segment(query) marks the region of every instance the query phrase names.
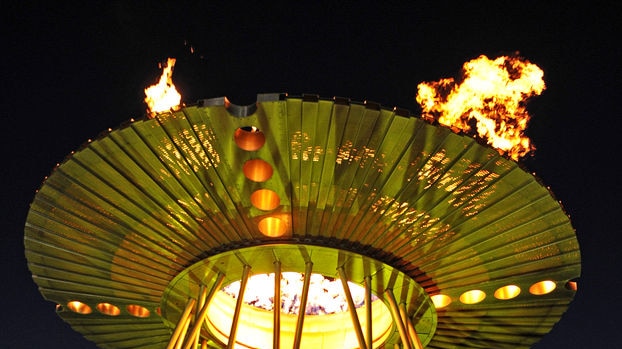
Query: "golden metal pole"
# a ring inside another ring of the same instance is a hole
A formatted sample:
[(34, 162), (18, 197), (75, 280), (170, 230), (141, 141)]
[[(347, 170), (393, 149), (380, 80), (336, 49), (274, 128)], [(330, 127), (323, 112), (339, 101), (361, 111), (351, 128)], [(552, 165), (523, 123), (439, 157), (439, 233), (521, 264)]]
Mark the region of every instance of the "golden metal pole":
[(201, 349), (207, 349), (207, 340), (203, 339), (201, 345)]
[[(205, 303), (207, 292), (205, 285), (201, 284), (199, 290), (199, 301), (197, 305), (197, 311), (195, 312), (195, 316), (194, 321), (196, 327), (197, 323), (200, 327), (203, 320), (199, 315), (199, 309), (202, 309)], [(190, 345), (189, 342), (194, 342), (194, 347), (195, 349), (198, 345), (200, 337), (197, 330), (196, 334), (193, 329), (190, 335), (187, 339), (188, 344), (186, 346), (188, 349)]]
[(251, 267), (248, 265), (244, 265), (243, 273), (239, 292), (235, 310), (232, 322), (228, 341), (227, 345), (227, 349), (232, 349), (235, 343), (235, 338), (240, 314), (243, 303), (244, 294), (249, 276)]
[(196, 302), (195, 298), (189, 298), (185, 309), (181, 316), (171, 337), (171, 339), (166, 349), (173, 349), (179, 338), (186, 321), (190, 314)]
[(408, 338), (408, 334), (401, 317), (399, 308), (396, 300), (392, 290), (388, 289), (384, 291), (389, 303), (390, 308), (393, 318), (393, 319), (397, 326), (399, 334), (403, 344), (404, 348), (409, 349), (413, 349)]
[(421, 342), (417, 332), (412, 321), (412, 319), (407, 319), (406, 322), (408, 329), (409, 335), (411, 339), (414, 348), (417, 349), (423, 349), (423, 346)]
[(404, 304), (403, 303), (399, 306), (402, 319), (402, 320), (405, 325), (406, 328), (409, 335), (409, 340), (411, 344), (412, 347), (416, 349), (422, 349), (422, 347), (419, 339), (417, 334), (416, 333), (413, 325), (407, 314), (407, 312)]
[(206, 319), (207, 309), (214, 295), (221, 287), (225, 277), (225, 274), (219, 274), (217, 281), (213, 285), (208, 294), (207, 289), (204, 285), (200, 286), (197, 308), (197, 312), (195, 312), (195, 323), (189, 335), (186, 335), (190, 322), (190, 313), (186, 314), (185, 323), (177, 335), (175, 349), (181, 349), (185, 339), (185, 344), (184, 349), (189, 349), (193, 347), (193, 344), (195, 349), (198, 345), (200, 337), (199, 333), (203, 323)]
[(349, 311), (355, 332), (359, 345), (361, 349), (367, 349), (367, 345), (366, 345), (360, 322), (358, 317), (353, 299), (349, 287), (347, 283), (347, 276), (342, 266), (337, 268), (348, 305)]
[(209, 304), (215, 295), (217, 291), (219, 291), (221, 288), (225, 278), (225, 274), (219, 274), (219, 276), (207, 295), (206, 300), (205, 299), (206, 304)]
[(372, 293), (371, 276), (367, 274), (364, 279), (365, 281), (365, 295), (366, 317), (366, 321), (367, 347), (371, 349), (373, 344), (372, 317)]
[(274, 282), (273, 321), (273, 349), (280, 349), (280, 324), (281, 302), (281, 261), (274, 261), (275, 271)]
[(301, 301), (296, 326), (293, 349), (300, 349), (302, 332), (308, 296), (309, 289), (312, 270), (313, 264), (311, 261), (307, 261), (305, 265), (305, 273), (301, 298)]
[(200, 308), (200, 313), (196, 316), (196, 320), (194, 326), (191, 331), (186, 345), (183, 349), (188, 349), (192, 348), (194, 343), (194, 349), (198, 345), (199, 335), (202, 325), (206, 318), (208, 308), (210, 304), (211, 300), (214, 295), (216, 291), (220, 289), (224, 280), (224, 274), (220, 274), (216, 283), (212, 287), (208, 295), (207, 289), (202, 286), (200, 304), (202, 305)]
[(201, 328), (207, 312), (209, 304), (205, 303), (197, 317), (197, 319), (187, 338), (186, 344), (183, 349), (190, 349), (194, 347), (196, 348), (196, 344), (198, 343), (199, 332)]
[(191, 319), (189, 315), (186, 319), (178, 340), (175, 346), (175, 349), (181, 349), (182, 346), (186, 337), (187, 331), (190, 324)]
[[(225, 274), (219, 273), (215, 283), (214, 283), (206, 297), (205, 303), (209, 305), (216, 294), (221, 289), (225, 279)], [(209, 325), (207, 319), (207, 317), (205, 317), (203, 323), (203, 324), (208, 331), (209, 331)]]

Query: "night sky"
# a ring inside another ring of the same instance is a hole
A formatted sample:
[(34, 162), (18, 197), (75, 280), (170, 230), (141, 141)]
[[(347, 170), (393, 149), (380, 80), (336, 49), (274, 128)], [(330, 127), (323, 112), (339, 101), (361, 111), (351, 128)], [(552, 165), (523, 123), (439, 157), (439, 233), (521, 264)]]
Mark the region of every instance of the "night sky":
[(395, 106), (419, 112), (415, 99), (417, 83), (457, 76), (463, 63), (484, 54), (491, 58), (516, 53), (543, 68), (547, 90), (528, 104), (532, 120), (527, 132), (536, 147), (535, 155), (522, 161), (555, 193), (574, 223), (582, 253), (582, 274), (578, 293), (560, 322), (533, 348), (619, 348), (622, 278), (618, 242), (621, 231), (619, 160), (621, 126), (621, 11), (615, 1), (569, 4), (559, 1), (471, 1), (422, 3), (389, 1), (371, 6), (363, 2), (308, 2), (298, 5), (272, 2), (250, 5), (204, 1), (195, 3), (106, 1), (98, 2), (15, 1), (2, 8), (2, 113), (3, 136), (1, 261), (2, 265), (0, 348), (96, 348), (56, 316), (53, 303), (44, 300), (33, 281), (24, 257), (23, 228), (30, 203), (43, 180), (66, 155), (101, 132), (145, 114), (143, 89), (159, 78), (158, 63), (169, 57), (177, 58), (173, 79), (186, 104), (205, 98), (226, 96), (237, 105), (253, 104), (257, 93), (284, 92), (294, 95), (310, 93), (329, 98), (337, 95), (357, 101), (374, 101), (390, 108)]

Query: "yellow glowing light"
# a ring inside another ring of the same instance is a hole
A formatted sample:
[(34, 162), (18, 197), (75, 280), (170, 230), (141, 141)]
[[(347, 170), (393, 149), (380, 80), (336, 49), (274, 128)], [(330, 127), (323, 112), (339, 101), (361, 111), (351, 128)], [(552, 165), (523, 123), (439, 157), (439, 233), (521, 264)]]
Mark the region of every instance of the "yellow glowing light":
[(252, 126), (247, 127), (242, 127), (235, 130), (234, 136), (234, 140), (237, 146), (242, 149), (248, 151), (255, 151), (260, 149), (264, 145), (265, 141), (265, 135), (260, 130)]
[(449, 305), (452, 301), (451, 297), (448, 296), (443, 294), (438, 294), (430, 297), (436, 309), (440, 309), (445, 307)]
[(99, 312), (103, 314), (112, 316), (116, 316), (120, 315), (121, 311), (118, 307), (109, 303), (98, 303), (96, 307)]
[[(309, 315), (305, 317), (301, 345), (305, 348), (321, 348), (325, 347), (354, 349), (359, 347), (358, 341), (352, 326), (346, 325), (351, 323), (350, 313), (346, 312), (317, 316)], [(271, 348), (273, 331), (273, 312), (244, 304), (241, 311), (244, 315), (239, 320), (235, 348)], [(236, 300), (223, 292), (217, 292), (208, 309), (207, 326), (221, 343), (227, 343), (235, 307)], [(385, 341), (391, 333), (393, 322), (391, 314), (387, 306), (381, 300), (372, 302), (372, 327), (373, 347), (377, 348)], [(287, 314), (282, 314), (280, 320), (280, 348), (293, 348), (297, 319), (297, 315)], [(366, 329), (366, 311), (364, 306), (356, 310), (362, 327)]]
[(553, 281), (549, 280), (545, 280), (533, 284), (529, 289), (529, 293), (536, 295), (543, 295), (547, 294), (551, 292), (556, 288), (556, 283)]
[(76, 313), (83, 314), (90, 314), (92, 311), (91, 307), (88, 305), (79, 301), (71, 301), (67, 303), (67, 307), (72, 311)]
[(511, 299), (516, 297), (520, 294), (521, 290), (519, 286), (513, 285), (507, 285), (497, 289), (494, 293), (494, 297), (498, 299), (505, 300)]
[(261, 210), (267, 211), (272, 210), (276, 208), (280, 205), (280, 199), (277, 193), (271, 190), (267, 189), (259, 189), (252, 193), (250, 198), (252, 205)]
[(486, 296), (485, 292), (476, 289), (474, 290), (470, 290), (463, 293), (459, 298), (460, 301), (465, 304), (475, 304), (480, 302), (484, 300)]
[(274, 217), (266, 217), (261, 220), (258, 224), (258, 228), (261, 233), (266, 236), (273, 237), (278, 237), (284, 235), (287, 231), (287, 227), (285, 223), (281, 219)]
[(264, 160), (258, 159), (252, 159), (245, 162), (242, 169), (245, 176), (250, 180), (257, 182), (262, 182), (266, 181), (272, 177), (273, 171), (272, 166)]
[(150, 312), (147, 308), (137, 305), (128, 305), (126, 309), (132, 315), (136, 317), (143, 318), (149, 317), (150, 316)]

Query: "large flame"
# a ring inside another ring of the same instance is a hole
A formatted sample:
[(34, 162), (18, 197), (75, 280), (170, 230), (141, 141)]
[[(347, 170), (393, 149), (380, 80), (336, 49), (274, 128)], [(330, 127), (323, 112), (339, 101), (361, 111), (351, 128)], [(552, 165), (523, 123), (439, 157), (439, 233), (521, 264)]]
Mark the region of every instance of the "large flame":
[(479, 136), (501, 152), (516, 160), (532, 151), (534, 148), (529, 139), (523, 135), (530, 117), (525, 105), (528, 98), (534, 95), (539, 95), (545, 88), (542, 70), (536, 65), (517, 57), (502, 56), (492, 60), (483, 55), (464, 64), (462, 82), (457, 82), (452, 78), (447, 78), (434, 82), (425, 82), (418, 85), (417, 101), (422, 107), (422, 115), (425, 119), (434, 120), (455, 130), (467, 132), (474, 126)]
[(181, 96), (176, 89), (172, 81), (173, 68), (177, 59), (173, 58), (168, 58), (167, 62), (163, 69), (163, 71), (158, 83), (151, 86), (145, 89), (145, 101), (148, 107), (148, 113), (152, 116), (158, 113), (168, 111), (172, 109), (178, 109), (181, 103)]

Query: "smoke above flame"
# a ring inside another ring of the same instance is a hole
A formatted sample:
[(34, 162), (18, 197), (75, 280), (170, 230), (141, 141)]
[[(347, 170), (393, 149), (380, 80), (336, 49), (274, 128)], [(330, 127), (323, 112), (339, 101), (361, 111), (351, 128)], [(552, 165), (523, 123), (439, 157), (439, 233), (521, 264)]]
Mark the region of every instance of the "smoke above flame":
[(416, 101), (422, 106), (422, 118), (451, 127), (454, 131), (475, 132), (503, 154), (517, 160), (535, 149), (524, 133), (530, 117), (526, 109), (526, 101), (532, 96), (541, 94), (545, 87), (543, 72), (538, 66), (518, 57), (502, 56), (492, 60), (483, 55), (464, 64), (461, 81), (456, 81), (452, 78), (445, 78), (435, 82), (419, 83)]
[(164, 67), (158, 83), (148, 87), (144, 91), (146, 96), (144, 100), (148, 106), (147, 110), (150, 116), (173, 109), (177, 109), (181, 103), (181, 96), (176, 89), (172, 81), (173, 68), (177, 59), (173, 58), (168, 58), (165, 66)]

